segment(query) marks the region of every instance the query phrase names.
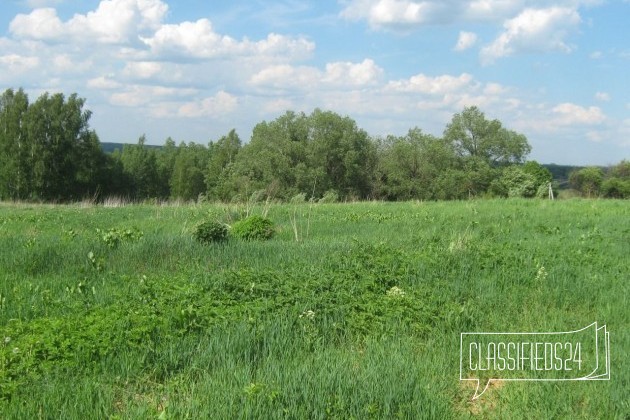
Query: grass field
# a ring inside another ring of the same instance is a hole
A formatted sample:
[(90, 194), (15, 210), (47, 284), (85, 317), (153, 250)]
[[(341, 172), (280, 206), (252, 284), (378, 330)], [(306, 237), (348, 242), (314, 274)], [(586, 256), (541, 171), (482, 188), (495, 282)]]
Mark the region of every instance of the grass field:
[[(197, 223), (207, 219), (232, 220), (240, 208), (212, 205), (97, 207), (0, 204), (0, 411), (0, 419), (173, 418), (502, 418), (630, 418), (630, 303), (628, 299), (630, 252), (630, 202), (624, 201), (569, 200), (565, 201), (490, 201), (272, 205), (267, 215), (277, 226), (277, 236), (266, 242), (231, 241), (210, 246), (197, 243), (190, 234)], [(566, 382), (496, 382), (480, 399), (472, 401), (475, 386), (459, 379), (460, 333), (472, 331), (568, 331), (596, 322), (607, 325), (611, 344), (611, 381)]]

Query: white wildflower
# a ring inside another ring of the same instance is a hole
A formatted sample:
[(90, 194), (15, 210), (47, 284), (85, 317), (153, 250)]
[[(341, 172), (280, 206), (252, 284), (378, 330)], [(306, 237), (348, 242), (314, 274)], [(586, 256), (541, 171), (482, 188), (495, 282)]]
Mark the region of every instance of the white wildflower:
[(306, 310), (308, 311), (304, 311), (299, 317), (300, 318), (306, 318), (310, 320), (313, 320), (315, 316), (315, 312), (311, 310)]
[(399, 298), (400, 297), (404, 297), (406, 294), (403, 289), (397, 286), (394, 286), (391, 288), (386, 292), (387, 296)]
[(544, 266), (540, 265), (542, 266), (539, 266), (536, 277), (536, 281), (542, 281), (546, 279), (548, 275), (548, 274)]

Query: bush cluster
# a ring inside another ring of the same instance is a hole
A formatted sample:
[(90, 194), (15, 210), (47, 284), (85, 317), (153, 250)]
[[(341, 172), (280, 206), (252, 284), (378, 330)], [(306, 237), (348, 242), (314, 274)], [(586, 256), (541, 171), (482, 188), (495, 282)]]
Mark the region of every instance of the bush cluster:
[(228, 229), (226, 225), (222, 223), (215, 221), (207, 221), (201, 223), (195, 228), (194, 235), (195, 239), (203, 243), (222, 242), (228, 240)]
[(272, 221), (261, 216), (255, 215), (238, 221), (233, 224), (230, 230), (226, 224), (215, 221), (205, 221), (196, 226), (193, 235), (196, 240), (202, 243), (207, 244), (226, 241), (230, 235), (243, 240), (266, 240), (272, 238), (275, 233), (275, 229)]
[(234, 223), (231, 230), (232, 233), (235, 237), (246, 240), (266, 240), (272, 238), (275, 232), (274, 226), (272, 221), (261, 216), (254, 215)]

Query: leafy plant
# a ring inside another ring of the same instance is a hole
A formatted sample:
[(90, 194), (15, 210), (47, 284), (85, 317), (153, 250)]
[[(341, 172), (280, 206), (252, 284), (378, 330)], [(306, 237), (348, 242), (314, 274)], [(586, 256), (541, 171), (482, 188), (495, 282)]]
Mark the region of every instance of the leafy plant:
[(222, 223), (215, 221), (206, 221), (201, 223), (195, 228), (194, 235), (195, 239), (200, 242), (207, 244), (215, 242), (222, 242), (228, 240), (228, 229), (226, 225)]
[(143, 232), (135, 228), (120, 229), (114, 228), (104, 231), (97, 228), (96, 231), (100, 238), (108, 247), (113, 248), (117, 248), (121, 242), (126, 241), (134, 242), (137, 241), (143, 237)]
[(234, 236), (246, 240), (266, 240), (272, 238), (275, 232), (274, 226), (272, 221), (261, 216), (255, 215), (246, 218), (235, 223), (232, 227), (231, 231)]

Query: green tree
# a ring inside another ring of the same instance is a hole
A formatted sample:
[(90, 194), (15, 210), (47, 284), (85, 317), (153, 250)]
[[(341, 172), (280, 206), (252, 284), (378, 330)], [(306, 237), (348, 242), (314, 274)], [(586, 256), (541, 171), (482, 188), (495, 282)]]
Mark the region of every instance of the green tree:
[(143, 134), (139, 139), (137, 145), (127, 144), (124, 145), (120, 158), (124, 171), (127, 175), (130, 182), (130, 195), (137, 199), (154, 198), (158, 196), (158, 178), (157, 161), (155, 152), (146, 146), (146, 138)]
[(227, 135), (220, 138), (216, 143), (212, 142), (209, 145), (209, 157), (205, 175), (205, 180), (208, 197), (221, 200), (228, 200), (236, 193), (230, 183), (233, 177), (233, 166), (240, 151), (242, 146), (240, 138), (233, 128)]
[(171, 189), (170, 184), (176, 160), (179, 150), (174, 141), (170, 136), (165, 141), (165, 143), (161, 149), (156, 152), (157, 174), (158, 183), (157, 190), (158, 197), (163, 198), (171, 197)]
[(622, 160), (621, 162), (614, 166), (609, 169), (609, 176), (618, 178), (624, 180), (630, 180), (630, 161), (626, 160)]
[(522, 162), (531, 150), (526, 137), (513, 131), (503, 128), (501, 122), (497, 120), (486, 120), (484, 113), (474, 106), (465, 108), (462, 112), (454, 115), (444, 132), (444, 139), (451, 143), (460, 157), (472, 157), (481, 158), (491, 164), (505, 164)]
[(267, 195), (287, 199), (299, 192), (308, 192), (300, 190), (300, 181), (304, 176), (305, 165), (308, 173), (312, 170), (307, 163), (308, 119), (303, 113), (297, 114), (290, 111), (271, 122), (263, 121), (255, 126), (249, 143), (242, 147), (235, 160), (232, 175), (232, 184), (240, 196), (244, 197), (258, 190), (267, 190)]
[(207, 190), (204, 180), (204, 172), (206, 168), (208, 160), (208, 150), (202, 145), (191, 143), (187, 145), (183, 143), (179, 145), (179, 151), (176, 157), (172, 173), (170, 184), (172, 197), (185, 200), (194, 200)]
[(530, 172), (523, 166), (512, 165), (503, 169), (501, 177), (494, 180), (490, 187), (491, 193), (497, 196), (504, 197), (514, 197), (531, 198), (536, 196), (538, 189), (540, 185), (535, 175)]
[(28, 109), (29, 104), (28, 97), (21, 88), (16, 92), (11, 89), (7, 89), (0, 98), (0, 199), (26, 199), (30, 193), (30, 174), (28, 158), (28, 140), (23, 126), (24, 122), (24, 116)]
[(320, 196), (328, 190), (336, 190), (342, 198), (366, 198), (371, 194), (377, 160), (376, 147), (365, 131), (358, 128), (354, 120), (348, 117), (342, 117), (335, 113), (317, 109), (308, 117), (307, 164), (322, 179), (318, 179), (315, 186), (316, 194)]
[(602, 183), (601, 188), (601, 192), (604, 197), (609, 198), (630, 198), (630, 180), (616, 177), (611, 177), (606, 179)]
[(630, 198), (630, 161), (623, 160), (619, 163), (611, 167), (607, 172), (605, 178), (601, 186), (601, 192), (604, 197), (611, 198)]
[(522, 165), (522, 169), (524, 172), (533, 176), (537, 185), (537, 186), (544, 185), (548, 185), (553, 179), (552, 173), (546, 168), (535, 161), (528, 161)]
[(441, 173), (454, 165), (455, 157), (452, 148), (442, 140), (423, 133), (418, 127), (409, 131), (407, 135), (402, 137), (389, 136), (379, 144), (379, 153), (377, 195), (390, 200), (433, 199), (437, 194), (437, 179)]
[(572, 188), (577, 190), (587, 197), (598, 196), (604, 178), (604, 174), (601, 168), (592, 166), (573, 171), (569, 176), (569, 182)]

